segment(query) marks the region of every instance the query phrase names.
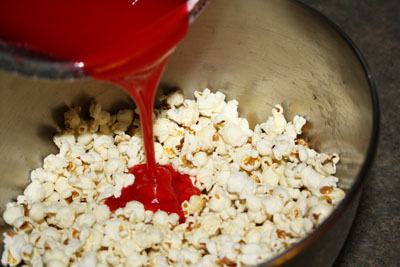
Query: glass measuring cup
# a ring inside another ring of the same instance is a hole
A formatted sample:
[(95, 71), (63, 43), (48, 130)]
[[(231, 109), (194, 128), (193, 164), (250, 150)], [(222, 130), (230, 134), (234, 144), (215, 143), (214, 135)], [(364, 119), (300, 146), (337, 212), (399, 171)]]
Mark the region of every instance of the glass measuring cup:
[[(87, 78), (88, 74), (83, 70), (83, 63), (79, 62), (73, 62), (50, 56), (33, 50), (21, 45), (11, 45), (0, 38), (0, 70), (21, 75), (23, 75), (35, 78), (56, 79), (78, 79)], [(209, 0), (188, 0), (187, 3), (189, 24), (193, 22), (198, 16), (207, 4)]]

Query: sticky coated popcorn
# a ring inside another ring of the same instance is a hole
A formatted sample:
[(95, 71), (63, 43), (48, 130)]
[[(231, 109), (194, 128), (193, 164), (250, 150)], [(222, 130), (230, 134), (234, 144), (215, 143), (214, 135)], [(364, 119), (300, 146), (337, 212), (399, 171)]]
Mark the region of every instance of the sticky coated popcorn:
[(60, 153), (45, 157), (42, 168), (31, 171), (31, 182), (15, 202), (7, 204), (2, 219), (14, 229), (4, 234), (4, 250), (1, 260), (3, 265), (15, 266), (21, 264), (32, 266), (217, 266), (250, 266), (263, 262), (293, 245), (316, 228), (331, 212), (344, 196), (344, 191), (337, 187), (338, 178), (334, 176), (339, 158), (337, 154), (328, 155), (316, 152), (299, 136), (306, 121), (303, 117), (296, 115), (291, 122), (285, 118), (283, 107), (277, 104), (272, 110), (272, 116), (251, 130), (246, 119), (238, 117), (238, 102), (234, 100), (226, 102), (224, 94), (206, 89), (201, 92), (195, 92), (195, 100), (185, 100), (180, 92), (174, 92), (161, 98), (163, 106), (155, 112), (154, 130), (156, 159), (159, 164), (169, 164), (182, 173), (188, 174), (202, 193), (181, 204), (187, 221), (180, 225), (178, 215), (159, 211), (155, 212), (145, 211), (143, 204), (133, 201), (112, 213), (103, 201), (110, 196), (119, 197), (123, 188), (136, 182), (134, 175), (127, 173), (129, 168), (145, 161), (138, 116), (133, 110), (121, 110), (116, 114), (110, 114), (97, 103), (92, 103), (89, 110), (92, 119), (86, 120), (81, 115), (81, 109), (76, 107), (70, 109), (64, 114), (66, 130), (53, 138)]

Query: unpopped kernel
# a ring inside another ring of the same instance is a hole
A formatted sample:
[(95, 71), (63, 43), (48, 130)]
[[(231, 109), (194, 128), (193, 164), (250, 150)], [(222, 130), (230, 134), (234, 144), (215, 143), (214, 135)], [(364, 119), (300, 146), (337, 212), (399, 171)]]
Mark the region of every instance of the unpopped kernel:
[(43, 167), (31, 172), (31, 182), (15, 202), (7, 203), (3, 218), (14, 229), (4, 234), (4, 250), (1, 260), (3, 265), (15, 266), (22, 263), (31, 266), (211, 266), (249, 266), (263, 262), (293, 245), (316, 228), (331, 212), (344, 196), (344, 191), (337, 187), (338, 178), (334, 176), (339, 158), (337, 154), (328, 155), (316, 152), (299, 136), (307, 120), (297, 114), (291, 121), (284, 117), (283, 107), (277, 104), (272, 110), (272, 116), (251, 130), (246, 119), (238, 117), (238, 103), (235, 99), (226, 103), (224, 94), (206, 89), (201, 92), (194, 92), (195, 100), (185, 100), (179, 91), (162, 97), (163, 106), (155, 112), (154, 130), (156, 159), (159, 164), (170, 164), (178, 171), (189, 175), (202, 194), (182, 203), (182, 208), (186, 217), (185, 223), (179, 225), (179, 216), (161, 211), (146, 211), (141, 203), (133, 201), (112, 213), (104, 203), (105, 199), (111, 196), (120, 197), (121, 189), (134, 183), (135, 177), (127, 172), (130, 167), (145, 162), (145, 158), (138, 115), (132, 110), (121, 110), (116, 114), (110, 114), (97, 103), (92, 103), (89, 110), (92, 119), (84, 120), (79, 107), (72, 108), (65, 113), (66, 130), (53, 138), (59, 149), (59, 153), (45, 157)]

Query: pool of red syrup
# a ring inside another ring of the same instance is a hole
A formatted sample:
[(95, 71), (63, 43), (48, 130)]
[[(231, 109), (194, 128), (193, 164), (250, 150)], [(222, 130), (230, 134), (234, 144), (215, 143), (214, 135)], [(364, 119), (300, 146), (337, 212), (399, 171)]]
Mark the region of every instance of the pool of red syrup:
[(155, 211), (160, 210), (166, 211), (168, 213), (177, 213), (180, 218), (180, 222), (184, 222), (184, 215), (181, 207), (181, 203), (186, 200), (189, 200), (191, 196), (200, 194), (200, 190), (193, 186), (191, 180), (187, 175), (181, 174), (168, 165), (158, 165), (154, 176), (149, 175), (146, 163), (141, 165), (136, 165), (129, 170), (135, 177), (135, 184), (122, 189), (122, 195), (118, 198), (110, 197), (104, 203), (109, 206), (111, 211), (112, 211), (125, 206), (127, 202), (134, 200), (141, 202), (147, 210)]
[(127, 202), (134, 200), (142, 202), (147, 210), (163, 210), (169, 213), (177, 213), (180, 217), (180, 222), (184, 221), (181, 203), (192, 195), (199, 195), (200, 191), (192, 184), (190, 178), (177, 172), (170, 166), (158, 166), (155, 161), (152, 114), (155, 93), (170, 53), (186, 34), (188, 26), (188, 18), (186, 0), (70, 0), (66, 1), (52, 0), (20, 0), (16, 1), (0, 0), (0, 39), (32, 49), (60, 59), (78, 63), (94, 78), (113, 82), (123, 87), (132, 97), (139, 109), (147, 163), (133, 167), (130, 171), (135, 175), (135, 183), (123, 189), (119, 198), (109, 197), (105, 203), (113, 210), (125, 206)]

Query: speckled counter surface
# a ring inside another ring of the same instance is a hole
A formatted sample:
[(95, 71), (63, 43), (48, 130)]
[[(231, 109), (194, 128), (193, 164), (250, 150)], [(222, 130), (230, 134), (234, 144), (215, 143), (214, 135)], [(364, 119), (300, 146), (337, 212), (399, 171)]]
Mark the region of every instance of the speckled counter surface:
[(318, 10), (328, 17), (346, 32), (359, 48), (370, 66), (379, 94), (381, 114), (381, 120), (379, 144), (375, 161), (370, 171), (364, 190), (356, 218), (347, 241), (334, 266), (400, 266), (400, 137), (400, 47), (400, 0), (303, 0), (301, 1)]

